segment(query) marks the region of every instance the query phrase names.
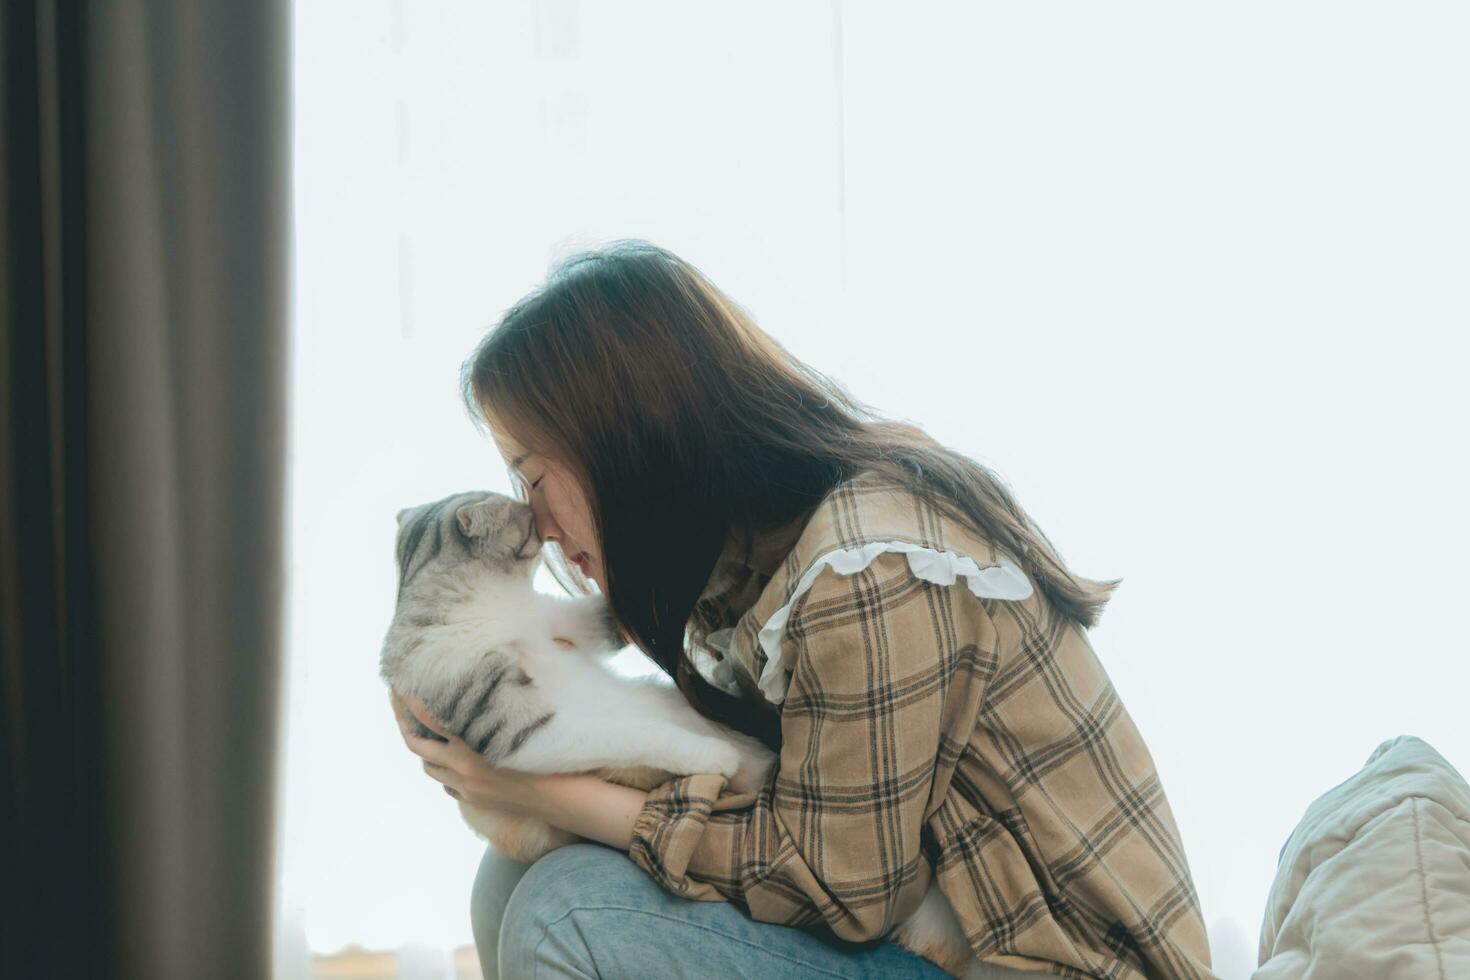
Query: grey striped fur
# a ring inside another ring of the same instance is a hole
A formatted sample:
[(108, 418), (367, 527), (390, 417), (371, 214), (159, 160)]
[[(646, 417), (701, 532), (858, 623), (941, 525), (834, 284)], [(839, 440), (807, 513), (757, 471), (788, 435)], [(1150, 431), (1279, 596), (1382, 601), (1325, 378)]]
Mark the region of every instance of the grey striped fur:
[[(433, 651), (462, 646), (463, 626), (454, 614), (482, 597), (485, 581), (527, 578), (535, 556), (527, 553), (535, 532), (529, 507), (504, 495), (470, 491), (399, 511), (396, 555), (399, 578), (395, 615), (382, 648), (381, 675), (397, 691), (419, 697), (446, 728), (492, 762), (501, 762), (553, 719), (555, 712), (535, 699), (532, 680), (518, 662), (524, 651), (516, 639), (487, 645), (468, 658), (458, 652), (435, 657)], [(420, 737), (435, 737), (428, 729), (415, 723)]]

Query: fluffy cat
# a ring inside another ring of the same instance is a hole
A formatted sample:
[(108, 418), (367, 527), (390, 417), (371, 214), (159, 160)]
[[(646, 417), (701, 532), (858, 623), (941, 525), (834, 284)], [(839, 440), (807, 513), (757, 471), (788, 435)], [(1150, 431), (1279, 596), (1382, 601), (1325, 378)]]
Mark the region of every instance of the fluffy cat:
[[(541, 550), (529, 506), (502, 495), (472, 491), (399, 512), (397, 543), (399, 583), (396, 611), (381, 651), (381, 675), (395, 692), (420, 698), (434, 717), (494, 765), (535, 773), (591, 772), (618, 783), (649, 790), (676, 775), (715, 772), (730, 778), (737, 791), (756, 791), (776, 760), (763, 744), (704, 719), (672, 685), (618, 677), (603, 661), (623, 645), (603, 597), (560, 598), (535, 591), (531, 583)], [(540, 821), (459, 803), (466, 822), (505, 855), (528, 862), (577, 838)], [(416, 722), (420, 736), (436, 737)]]
[[(469, 492), (399, 511), (397, 542), (399, 586), (395, 613), (382, 649), (380, 674), (395, 692), (420, 698), (434, 717), (494, 765), (535, 773), (589, 772), (638, 789), (650, 789), (679, 774), (720, 773), (736, 792), (758, 792), (777, 760), (764, 744), (702, 717), (671, 684), (618, 677), (603, 661), (623, 645), (603, 597), (560, 598), (540, 593), (531, 586), (541, 546), (528, 505), (497, 493)], [(933, 885), (920, 907), (891, 937), (960, 977), (976, 962), (945, 897)], [(526, 862), (578, 838), (541, 821), (459, 802), (465, 821), (501, 853)], [(419, 736), (438, 737), (415, 721)]]

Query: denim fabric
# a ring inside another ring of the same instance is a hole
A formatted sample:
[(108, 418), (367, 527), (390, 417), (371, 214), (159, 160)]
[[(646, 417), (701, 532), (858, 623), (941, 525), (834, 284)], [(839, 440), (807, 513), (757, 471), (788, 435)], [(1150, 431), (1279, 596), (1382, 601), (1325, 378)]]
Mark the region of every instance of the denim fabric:
[[(473, 888), (471, 918), (485, 980), (564, 978), (758, 978), (762, 980), (805, 978), (887, 978), (894, 980), (944, 980), (944, 971), (893, 943), (842, 949), (796, 928), (754, 921), (733, 905), (685, 900), (663, 890), (622, 852), (596, 844), (578, 844), (556, 850), (529, 866), (487, 850)], [(1039, 977), (1001, 969), (993, 977)]]

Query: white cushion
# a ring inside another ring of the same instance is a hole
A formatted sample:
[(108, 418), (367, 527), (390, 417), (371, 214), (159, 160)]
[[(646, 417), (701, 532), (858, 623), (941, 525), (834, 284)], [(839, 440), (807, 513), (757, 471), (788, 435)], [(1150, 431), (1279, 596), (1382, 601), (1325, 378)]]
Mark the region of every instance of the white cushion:
[(1259, 967), (1251, 980), (1302, 980), (1470, 978), (1470, 786), (1447, 761), (1421, 739), (1404, 736), (1380, 744), (1361, 771), (1314, 802), (1284, 847), (1262, 926)]

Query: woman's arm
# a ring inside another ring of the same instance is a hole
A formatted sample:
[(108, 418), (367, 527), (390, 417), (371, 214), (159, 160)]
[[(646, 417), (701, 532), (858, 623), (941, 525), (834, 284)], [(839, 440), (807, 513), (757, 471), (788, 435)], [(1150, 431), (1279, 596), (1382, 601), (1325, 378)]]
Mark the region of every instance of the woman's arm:
[(648, 792), (609, 782), (593, 776), (580, 775), (539, 776), (542, 781), (534, 797), (533, 812), (546, 822), (574, 834), (626, 851), (630, 845), (634, 823), (646, 803)]

